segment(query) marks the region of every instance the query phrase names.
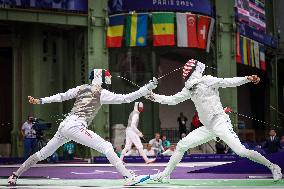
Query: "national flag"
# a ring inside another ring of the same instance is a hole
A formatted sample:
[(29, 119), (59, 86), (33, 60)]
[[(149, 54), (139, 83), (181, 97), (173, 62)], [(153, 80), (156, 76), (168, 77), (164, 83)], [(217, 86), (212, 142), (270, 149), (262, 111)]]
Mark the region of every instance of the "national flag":
[(247, 59), (248, 61), (247, 56), (247, 38), (246, 38), (242, 36), (241, 37), (241, 45), (242, 43), (241, 48), (242, 62), (242, 64), (247, 65), (248, 65), (248, 63)]
[(244, 44), (244, 40), (242, 36), (240, 36), (240, 46), (241, 60), (241, 64), (244, 64), (244, 57), (243, 59), (244, 54), (243, 51), (244, 53), (243, 46), (244, 48), (243, 42)]
[(143, 13), (139, 14), (135, 13), (127, 16), (126, 23), (126, 45), (129, 46), (145, 46), (146, 44), (147, 35), (148, 27), (148, 14)]
[(265, 71), (266, 71), (266, 67), (265, 54), (265, 50), (264, 46), (262, 46), (259, 48), (260, 62), (260, 68)]
[(236, 34), (236, 62), (238, 63), (242, 63), (241, 50), (241, 43), (240, 34), (238, 31)]
[(249, 39), (247, 39), (247, 59), (248, 65), (251, 65), (251, 61), (250, 63), (251, 57), (250, 44), (251, 40)]
[(199, 15), (198, 18), (198, 24), (197, 28), (198, 38), (197, 36), (198, 40), (198, 48), (205, 49), (206, 49), (207, 45), (207, 41), (208, 37), (209, 28), (211, 20), (211, 18), (207, 16)]
[(250, 40), (250, 56), (251, 54), (250, 58), (251, 66), (254, 67), (255, 67), (255, 60), (254, 55), (255, 57), (254, 48), (254, 41), (252, 40)]
[(153, 32), (153, 46), (166, 46), (166, 45), (170, 46), (175, 45), (174, 26), (174, 13), (154, 13), (152, 14)]
[(198, 47), (197, 33), (196, 28), (197, 30), (197, 20), (196, 15), (192, 14), (182, 13), (176, 13), (177, 29), (177, 46), (180, 47)]
[(213, 18), (211, 18), (210, 25), (208, 33), (207, 42), (206, 52), (209, 52), (210, 50), (211, 39), (215, 23), (215, 19)]
[(107, 47), (121, 47), (122, 43), (123, 32), (124, 30), (125, 15), (116, 15), (114, 16), (110, 16), (109, 19), (109, 25), (107, 29), (107, 34), (106, 43)]
[(254, 44), (254, 56), (255, 60), (254, 63), (255, 61), (255, 66), (258, 68), (260, 68), (260, 64), (259, 59), (260, 56), (259, 51), (259, 43), (255, 41)]

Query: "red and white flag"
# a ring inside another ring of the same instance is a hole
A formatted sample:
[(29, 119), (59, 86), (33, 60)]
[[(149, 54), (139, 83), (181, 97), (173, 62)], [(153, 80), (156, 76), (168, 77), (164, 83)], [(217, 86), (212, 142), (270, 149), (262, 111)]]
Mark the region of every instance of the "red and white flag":
[(197, 26), (197, 18), (195, 14), (183, 13), (176, 13), (177, 27), (177, 46), (180, 47), (198, 47), (197, 32), (196, 30)]
[(211, 18), (206, 16), (200, 15), (199, 16), (198, 21), (198, 25), (197, 29), (198, 33), (198, 48), (205, 49), (207, 48), (207, 42), (209, 30), (211, 19)]
[(240, 44), (240, 34), (238, 31), (236, 34), (236, 62), (242, 64), (241, 50), (240, 47), (241, 49)]

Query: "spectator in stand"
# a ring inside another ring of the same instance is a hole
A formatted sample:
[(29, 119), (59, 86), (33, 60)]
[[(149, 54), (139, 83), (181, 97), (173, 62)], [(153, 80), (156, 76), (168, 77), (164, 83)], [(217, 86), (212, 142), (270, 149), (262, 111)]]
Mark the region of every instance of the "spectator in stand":
[(151, 144), (147, 144), (146, 146), (146, 150), (145, 148), (144, 151), (147, 157), (148, 156), (155, 156), (155, 153), (153, 149)]
[(160, 137), (160, 135), (161, 134), (157, 133), (155, 134), (155, 138), (149, 141), (149, 144), (151, 144), (154, 151), (155, 151), (155, 155), (157, 155), (163, 152), (164, 150), (162, 143), (162, 141)]
[(188, 121), (187, 117), (184, 116), (182, 112), (180, 112), (180, 115), (177, 119), (177, 121), (179, 125), (179, 130), (180, 138), (183, 138), (181, 137), (182, 133), (185, 133), (186, 135), (187, 131), (186, 126), (186, 122)]
[(200, 122), (199, 117), (197, 112), (196, 111), (192, 119), (191, 124), (191, 129), (193, 130), (201, 126), (202, 126), (204, 125)]
[(114, 150), (118, 157), (122, 156), (121, 155), (121, 153), (118, 148), (119, 147), (114, 147)]
[(275, 130), (273, 129), (272, 128), (269, 132), (269, 136), (266, 140), (262, 146), (258, 146), (261, 148), (265, 148), (267, 149), (266, 151), (268, 154), (275, 153), (279, 151), (279, 148), (281, 148), (280, 143), (280, 139), (275, 135), (277, 135)]
[(162, 153), (162, 155), (167, 156), (172, 156), (174, 152), (175, 148), (175, 145), (171, 145), (170, 148), (169, 148), (165, 151)]
[(37, 139), (36, 138), (36, 132), (33, 127), (33, 117), (29, 115), (27, 118), (27, 119), (22, 126), (21, 131), (22, 135), (24, 138), (24, 155), (25, 161), (30, 155), (35, 153), (37, 149), (36, 148)]
[(168, 138), (164, 135), (162, 137), (162, 143), (164, 150), (167, 150), (171, 145), (170, 141), (166, 139)]
[(124, 155), (127, 156), (139, 156), (139, 153), (135, 145), (132, 145), (132, 148)]
[(226, 152), (226, 147), (225, 143), (221, 140), (220, 139), (219, 137), (216, 137), (217, 140), (216, 141), (215, 148), (216, 146), (216, 154), (225, 154)]
[(74, 143), (70, 141), (70, 142), (64, 144), (63, 147), (63, 156), (65, 160), (73, 160), (74, 158), (74, 154), (75, 150), (74, 150), (75, 148)]

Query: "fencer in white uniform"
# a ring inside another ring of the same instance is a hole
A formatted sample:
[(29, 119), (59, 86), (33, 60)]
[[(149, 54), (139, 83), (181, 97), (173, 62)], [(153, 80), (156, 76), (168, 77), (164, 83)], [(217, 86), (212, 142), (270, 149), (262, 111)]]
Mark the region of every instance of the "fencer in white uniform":
[(190, 60), (185, 65), (183, 71), (183, 78), (186, 80), (185, 85), (181, 92), (176, 93), (175, 95), (169, 96), (154, 94), (153, 92), (150, 96), (146, 97), (151, 100), (162, 104), (175, 105), (189, 99), (193, 101), (200, 119), (204, 126), (198, 128), (191, 132), (184, 138), (178, 142), (175, 152), (171, 157), (164, 171), (151, 176), (152, 180), (161, 181), (168, 176), (169, 176), (176, 166), (181, 160), (185, 151), (207, 142), (217, 137), (224, 141), (235, 153), (242, 157), (246, 157), (253, 161), (261, 164), (269, 168), (272, 172), (274, 180), (278, 180), (282, 178), (281, 168), (277, 165), (272, 163), (256, 151), (246, 149), (241, 143), (238, 137), (234, 131), (229, 116), (225, 113), (221, 103), (218, 90), (221, 86), (222, 88), (231, 87), (236, 87), (251, 82), (256, 84), (261, 80), (255, 75), (243, 77), (223, 78), (219, 78), (208, 75), (202, 76), (205, 69), (205, 64), (195, 60)]
[(139, 118), (140, 113), (143, 111), (143, 103), (141, 102), (135, 102), (134, 106), (134, 110), (130, 113), (128, 121), (128, 125), (126, 129), (126, 139), (125, 148), (122, 150), (120, 158), (123, 162), (123, 159), (128, 151), (130, 150), (133, 144), (135, 145), (138, 150), (139, 153), (143, 158), (147, 164), (152, 163), (156, 160), (154, 159), (149, 159), (146, 155), (143, 149), (143, 145), (141, 141), (140, 137), (143, 138), (143, 136), (142, 132), (138, 130)]
[(50, 141), (42, 149), (31, 156), (20, 166), (20, 168), (9, 177), (8, 181), (11, 185), (15, 185), (18, 177), (25, 171), (38, 162), (45, 159), (54, 153), (62, 145), (72, 140), (96, 150), (105, 155), (111, 164), (115, 166), (125, 179), (125, 185), (134, 185), (150, 178), (146, 175), (142, 176), (137, 176), (132, 172), (126, 169), (122, 162), (116, 154), (111, 143), (105, 140), (95, 133), (87, 128), (103, 104), (116, 104), (129, 103), (151, 92), (149, 91), (156, 88), (157, 82), (155, 78), (146, 85), (134, 92), (127, 94), (116, 94), (105, 89), (104, 90), (106, 84), (111, 84), (111, 76), (108, 70), (99, 69), (95, 69), (90, 73), (91, 84), (86, 84), (70, 89), (66, 93), (61, 93), (48, 97), (37, 99), (29, 96), (29, 102), (33, 104), (45, 104), (55, 102), (60, 102), (76, 98), (73, 108), (69, 114), (60, 124), (58, 130)]

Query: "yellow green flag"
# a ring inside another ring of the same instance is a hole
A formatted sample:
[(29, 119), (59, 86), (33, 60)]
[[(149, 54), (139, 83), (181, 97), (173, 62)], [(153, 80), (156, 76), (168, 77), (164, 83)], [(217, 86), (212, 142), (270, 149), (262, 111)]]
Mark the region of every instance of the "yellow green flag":
[(174, 13), (166, 13), (160, 12), (162, 13), (154, 13), (152, 14), (153, 32), (153, 46), (170, 46), (175, 45), (174, 30)]

